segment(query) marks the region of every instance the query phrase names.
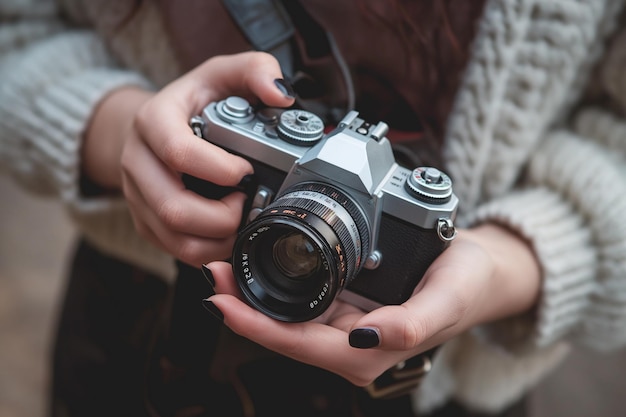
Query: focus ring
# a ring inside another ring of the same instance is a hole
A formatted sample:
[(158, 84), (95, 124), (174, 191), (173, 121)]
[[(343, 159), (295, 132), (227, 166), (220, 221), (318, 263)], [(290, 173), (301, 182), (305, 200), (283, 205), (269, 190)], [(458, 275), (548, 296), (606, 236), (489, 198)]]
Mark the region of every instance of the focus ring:
[[(277, 208), (285, 209), (294, 208), (302, 209), (318, 217), (330, 226), (337, 235), (346, 252), (348, 269), (346, 286), (360, 269), (369, 251), (369, 235), (366, 221), (360, 210), (352, 200), (346, 197), (344, 193), (325, 184), (315, 183), (303, 183), (288, 190), (263, 211), (268, 213)], [(338, 209), (334, 209), (321, 200), (330, 199), (337, 204)], [(342, 210), (345, 214), (341, 215)]]
[[(289, 198), (280, 201), (280, 204), (272, 205), (273, 208), (298, 208), (318, 217), (331, 227), (335, 233), (345, 252), (346, 262), (347, 267), (346, 276), (350, 277), (354, 275), (355, 271), (360, 265), (360, 252), (362, 247), (359, 237), (359, 242), (355, 242), (352, 236), (344, 222), (340, 218), (336, 216), (334, 211), (327, 207), (314, 201), (295, 198)], [(351, 241), (353, 244), (346, 244)]]

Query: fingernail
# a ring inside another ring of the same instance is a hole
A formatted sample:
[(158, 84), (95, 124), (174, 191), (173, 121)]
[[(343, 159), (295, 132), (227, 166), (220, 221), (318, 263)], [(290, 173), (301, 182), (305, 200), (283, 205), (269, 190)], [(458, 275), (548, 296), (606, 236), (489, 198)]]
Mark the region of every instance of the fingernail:
[(357, 328), (351, 331), (349, 337), (349, 342), (350, 346), (357, 348), (363, 349), (367, 349), (379, 346), (380, 342), (380, 333), (378, 329), (369, 327), (363, 328)]
[(293, 88), (289, 82), (281, 78), (280, 79), (276, 79), (275, 78), (274, 83), (284, 96), (285, 96), (292, 99), (296, 96), (295, 92)]
[(206, 264), (202, 264), (202, 272), (207, 281), (209, 282), (212, 287), (215, 287), (216, 283), (211, 270), (208, 268)]
[(202, 301), (204, 308), (208, 311), (216, 318), (221, 322), (225, 321), (224, 320), (224, 315), (214, 303), (208, 299), (207, 299), (202, 300)]
[(247, 193), (248, 193), (252, 191), (256, 191), (257, 181), (257, 177), (253, 174), (247, 174), (249, 175), (245, 175), (239, 183), (237, 187)]

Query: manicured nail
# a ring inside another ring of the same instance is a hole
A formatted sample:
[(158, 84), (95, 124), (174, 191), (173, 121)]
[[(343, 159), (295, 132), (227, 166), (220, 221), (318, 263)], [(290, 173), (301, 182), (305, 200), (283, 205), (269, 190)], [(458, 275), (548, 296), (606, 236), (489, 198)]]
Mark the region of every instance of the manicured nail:
[(379, 329), (367, 327), (362, 328), (357, 328), (351, 331), (349, 337), (349, 342), (350, 346), (357, 348), (363, 349), (367, 349), (375, 347), (380, 344), (380, 334)]
[(224, 320), (224, 315), (214, 303), (208, 299), (207, 299), (202, 300), (202, 301), (204, 308), (208, 311), (217, 319), (221, 322), (225, 321)]
[(284, 96), (285, 96), (292, 99), (296, 97), (295, 91), (289, 82), (281, 78), (280, 79), (276, 79), (275, 78), (274, 83)]
[(243, 177), (237, 186), (238, 189), (248, 194), (253, 193), (251, 192), (256, 192), (257, 184), (257, 178), (255, 174), (248, 174)]
[(201, 270), (202, 268), (202, 272), (207, 281), (210, 283), (211, 287), (215, 288), (216, 283), (211, 270), (205, 265), (207, 264), (203, 264)]

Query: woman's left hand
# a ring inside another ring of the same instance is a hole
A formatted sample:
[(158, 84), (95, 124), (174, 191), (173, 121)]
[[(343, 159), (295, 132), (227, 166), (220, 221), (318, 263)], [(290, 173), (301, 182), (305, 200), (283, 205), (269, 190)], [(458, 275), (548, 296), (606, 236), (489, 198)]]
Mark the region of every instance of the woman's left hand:
[[(208, 265), (216, 282), (216, 294), (209, 299), (223, 314), (225, 324), (238, 334), (283, 355), (333, 372), (360, 386), (369, 384), (385, 371), (396, 364), (442, 343), (478, 324), (489, 322), (524, 312), (533, 307), (539, 295), (540, 281), (540, 268), (528, 243), (516, 234), (503, 227), (490, 223), (471, 229), (461, 230), (449, 248), (442, 253), (430, 267), (410, 299), (401, 305), (385, 306), (368, 313), (337, 299), (321, 317), (313, 321), (300, 323), (285, 323), (269, 318), (244, 302), (233, 276), (230, 265), (224, 262), (214, 262)], [(355, 330), (378, 335), (378, 345), (368, 349), (356, 349), (349, 344), (349, 336)]]

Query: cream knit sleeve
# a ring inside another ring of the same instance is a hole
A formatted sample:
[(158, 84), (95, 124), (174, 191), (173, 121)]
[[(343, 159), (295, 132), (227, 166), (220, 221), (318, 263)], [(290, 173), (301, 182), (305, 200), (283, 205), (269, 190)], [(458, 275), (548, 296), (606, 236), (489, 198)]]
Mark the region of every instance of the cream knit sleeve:
[(81, 194), (80, 186), (81, 164), (80, 158), (81, 140), (94, 108), (108, 92), (125, 85), (149, 86), (148, 82), (136, 73), (116, 68), (101, 39), (91, 31), (66, 28), (59, 17), (53, 1), (41, 0), (18, 1), (14, 0), (0, 0), (0, 74), (0, 168), (33, 192), (58, 198), (65, 204), (84, 234), (102, 248), (115, 254), (133, 254), (133, 260), (163, 272), (163, 265), (158, 265), (158, 252), (142, 241), (135, 233), (124, 203), (121, 198), (101, 197), (88, 198)]
[[(549, 346), (560, 340), (575, 340), (597, 348), (610, 349), (626, 345), (626, 223), (622, 220), (626, 207), (626, 148), (621, 126), (626, 115), (624, 77), (626, 40), (609, 47), (607, 40), (621, 27), (618, 21), (624, 6), (623, 0), (566, 2), (550, 1), (519, 3), (512, 0), (488, 1), (469, 67), (450, 122), (446, 154), (447, 167), (461, 201), (459, 224), (465, 226), (487, 221), (501, 223), (523, 235), (531, 244), (543, 268), (543, 290), (536, 310), (526, 316), (480, 328), (490, 336), (514, 348)], [(585, 103), (584, 88), (596, 64), (605, 65), (602, 72), (607, 80), (603, 84), (615, 104), (610, 111), (587, 110), (580, 114), (574, 126), (570, 121), (572, 110)]]
[(514, 230), (527, 239), (533, 248), (542, 268), (542, 291), (536, 308), (529, 313), (476, 327), (451, 347), (454, 364), (455, 395), (467, 403), (486, 410), (494, 411), (517, 399), (565, 357), (570, 342), (604, 352), (626, 347), (626, 221), (626, 121), (603, 110), (589, 108), (577, 115), (573, 129), (553, 131), (545, 136), (530, 160), (522, 186), (479, 206), (472, 216), (471, 223), (495, 222)]
[(534, 152), (525, 175), (523, 191), (511, 194), (480, 207), (476, 214), (476, 221), (499, 221), (516, 229), (530, 240), (542, 265), (544, 277), (542, 296), (538, 308), (535, 329), (536, 343), (546, 345), (563, 337), (603, 351), (626, 346), (626, 222), (623, 217), (626, 212), (626, 78), (623, 73), (626, 66), (626, 30), (622, 30), (614, 39), (597, 73), (597, 82), (607, 98), (603, 101), (610, 104), (602, 108), (585, 104), (574, 116), (570, 127), (552, 131), (544, 138)]
[[(528, 185), (521, 191), (503, 196), (478, 208), (474, 222), (489, 221), (504, 224), (518, 232), (529, 240), (542, 266), (543, 278), (542, 294), (534, 322), (534, 340), (537, 345), (546, 346), (564, 337), (601, 350), (609, 350), (626, 345), (626, 223), (622, 220), (626, 207), (626, 175), (624, 155), (607, 149), (579, 134), (567, 131), (557, 131), (548, 135), (533, 157), (528, 172)], [(511, 321), (504, 326), (491, 328), (503, 331), (499, 336), (510, 337)], [(613, 120), (612, 132), (626, 131), (626, 126)], [(588, 114), (584, 117), (600, 118), (605, 116)]]

